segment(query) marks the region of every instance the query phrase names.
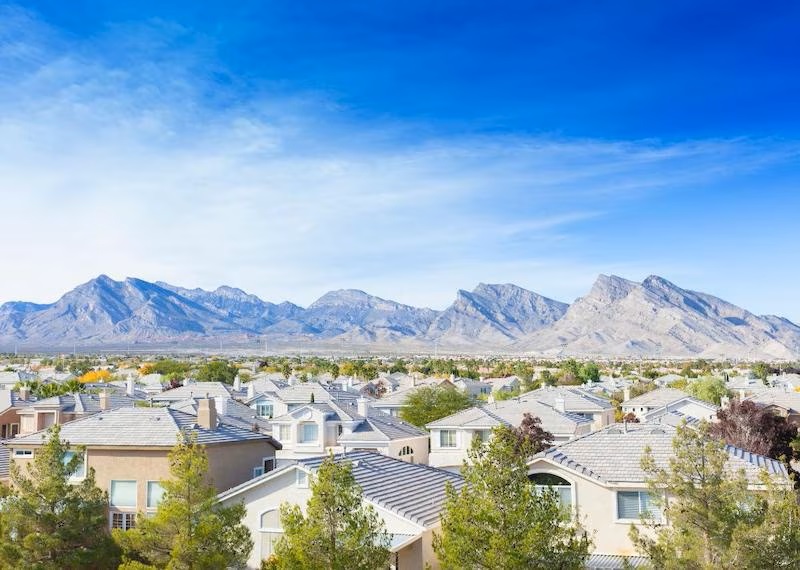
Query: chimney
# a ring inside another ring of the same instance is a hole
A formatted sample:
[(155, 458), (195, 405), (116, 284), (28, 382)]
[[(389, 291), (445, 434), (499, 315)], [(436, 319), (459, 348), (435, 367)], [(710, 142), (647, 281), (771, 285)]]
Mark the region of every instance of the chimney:
[(213, 399), (206, 398), (198, 400), (197, 421), (199, 426), (204, 429), (212, 430), (216, 429), (217, 423), (217, 416), (216, 409)]
[(746, 393), (744, 389), (740, 389), (738, 392), (740, 401), (741, 400), (744, 400), (746, 397)]
[(366, 418), (369, 414), (368, 409), (368, 401), (365, 397), (360, 397), (357, 401), (357, 408), (358, 414)]
[(488, 404), (491, 404), (495, 402), (495, 398), (493, 394), (489, 394), (487, 401)]
[(224, 416), (227, 415), (227, 408), (228, 398), (222, 397), (215, 397), (214, 400), (215, 404), (215, 408), (220, 416)]
[(23, 401), (27, 401), (30, 397), (31, 393), (30, 387), (26, 385), (22, 385), (19, 389), (19, 399)]
[(182, 380), (182, 384), (183, 386), (187, 386), (191, 383), (190, 382), (189, 378), (186, 378)]
[(623, 402), (626, 402), (631, 399), (631, 392), (630, 387), (625, 387), (623, 391)]
[(564, 398), (559, 396), (554, 399), (554, 406), (553, 406), (556, 411), (563, 413), (565, 413), (565, 400)]
[(134, 380), (132, 375), (128, 375), (126, 383), (126, 394), (131, 397), (133, 397), (134, 396), (135, 386)]
[(725, 409), (729, 408), (730, 404), (730, 398), (727, 396), (722, 396), (721, 399), (721, 409)]
[(239, 391), (240, 391), (242, 387), (241, 380), (238, 374), (237, 375), (234, 379), (233, 384), (233, 390), (238, 392)]
[(102, 390), (99, 395), (99, 405), (101, 411), (106, 411), (110, 409), (110, 400), (109, 395), (107, 390)]
[(251, 399), (255, 397), (255, 389), (254, 382), (251, 380), (247, 387), (247, 399)]

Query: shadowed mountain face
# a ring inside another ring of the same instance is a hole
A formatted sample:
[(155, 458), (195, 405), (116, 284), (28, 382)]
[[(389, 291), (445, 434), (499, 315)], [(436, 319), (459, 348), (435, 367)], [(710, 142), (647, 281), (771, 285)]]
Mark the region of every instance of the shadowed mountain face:
[(613, 276), (600, 276), (589, 293), (570, 306), (511, 284), (499, 285), (480, 284), (472, 291), (458, 291), (455, 301), (443, 311), (412, 307), (354, 290), (329, 291), (306, 309), (288, 302), (274, 304), (235, 288), (224, 286), (212, 291), (182, 288), (161, 282), (153, 283), (131, 278), (117, 282), (103, 275), (75, 288), (53, 304), (10, 302), (0, 306), (0, 347), (60, 348), (78, 344), (95, 347), (129, 344), (187, 346), (214, 345), (223, 338), (228, 345), (274, 340), (284, 343), (300, 343), (309, 348), (340, 343), (400, 351), (430, 351), (434, 346), (469, 351), (496, 350), (533, 354), (603, 356), (684, 356), (750, 358), (793, 358), (800, 354), (800, 327), (778, 316), (758, 316), (710, 295), (686, 290), (654, 275), (639, 283)]

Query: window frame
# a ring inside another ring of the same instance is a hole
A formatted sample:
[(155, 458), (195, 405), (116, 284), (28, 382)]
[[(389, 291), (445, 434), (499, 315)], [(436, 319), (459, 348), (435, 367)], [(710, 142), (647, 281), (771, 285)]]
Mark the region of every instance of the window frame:
[[(152, 512), (157, 510), (160, 503), (163, 497), (166, 492), (161, 484), (161, 480), (147, 480), (145, 487), (146, 493), (145, 502), (145, 506), (146, 510)], [(153, 506), (150, 505), (150, 487), (153, 483), (158, 485), (162, 490), (161, 499), (158, 503)]]
[[(616, 491), (615, 498), (615, 521), (624, 524), (636, 523), (640, 524), (645, 521), (656, 523), (663, 523), (664, 519), (664, 515), (661, 510), (653, 505), (653, 497), (649, 491), (638, 489), (622, 489)], [(637, 494), (638, 506), (638, 517), (633, 518), (620, 517), (620, 494)], [(647, 497), (646, 501), (641, 500), (643, 496)]]
[[(109, 513), (109, 529), (118, 529), (126, 531), (131, 529), (136, 528), (137, 513), (133, 511), (125, 511), (111, 510)], [(121, 525), (115, 526), (114, 517), (120, 517), (121, 521)]]
[[(298, 441), (299, 444), (308, 445), (316, 445), (320, 443), (320, 433), (321, 431), (318, 424), (314, 422), (304, 422), (299, 425), (300, 428), (299, 433), (300, 437)], [(313, 427), (315, 431), (315, 439), (306, 439), (306, 427)]]
[[(264, 400), (256, 403), (256, 415), (261, 418), (270, 419), (274, 417), (274, 403), (268, 400)], [(269, 411), (269, 415), (264, 415), (261, 410), (262, 407), (267, 407), (268, 405)]]
[[(135, 512), (138, 507), (138, 480), (122, 479), (124, 480), (111, 480), (109, 483), (109, 504), (112, 508), (117, 509), (131, 509)], [(134, 492), (134, 505), (116, 505), (111, 502), (113, 495), (114, 483), (133, 483), (135, 491)]]
[[(450, 429), (443, 429), (439, 431), (439, 447), (442, 449), (454, 449), (458, 447), (457, 436), (457, 431)], [(450, 445), (448, 440), (448, 445), (445, 445), (445, 434), (452, 435), (452, 445)]]
[(12, 454), (12, 458), (22, 458), (29, 459), (34, 457), (34, 450), (28, 449), (14, 449)]
[[(69, 476), (69, 481), (81, 481), (86, 478), (87, 470), (87, 452), (85, 449), (83, 453), (83, 458), (81, 463), (82, 469), (82, 473), (80, 473), (80, 470), (73, 474)], [(77, 452), (73, 450), (67, 450), (64, 455), (62, 459), (65, 466), (69, 459), (67, 459), (67, 454), (77, 455)]]

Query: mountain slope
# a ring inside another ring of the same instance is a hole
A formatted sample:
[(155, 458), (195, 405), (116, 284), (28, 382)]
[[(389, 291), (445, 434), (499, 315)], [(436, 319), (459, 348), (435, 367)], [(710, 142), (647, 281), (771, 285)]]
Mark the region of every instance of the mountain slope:
[(546, 329), (534, 332), (515, 344), (515, 348), (552, 354), (589, 355), (642, 356), (770, 358), (789, 358), (800, 352), (800, 328), (783, 319), (759, 317), (739, 307), (713, 296), (683, 289), (658, 276), (649, 276), (641, 284), (614, 276), (600, 275), (588, 295), (572, 304), (562, 319)]
[(565, 314), (568, 305), (545, 297), (512, 284), (494, 285), (480, 283), (472, 292), (459, 290), (455, 302), (443, 312), (437, 316), (426, 333), (426, 337), (446, 345), (488, 344), (496, 346), (506, 344), (525, 335), (554, 323)]

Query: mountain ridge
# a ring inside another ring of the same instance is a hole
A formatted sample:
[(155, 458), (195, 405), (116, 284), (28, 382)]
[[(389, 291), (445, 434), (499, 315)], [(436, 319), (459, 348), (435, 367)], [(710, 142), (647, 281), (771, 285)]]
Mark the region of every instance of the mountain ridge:
[(452, 304), (442, 310), (410, 306), (354, 289), (329, 291), (305, 308), (289, 302), (273, 303), (238, 288), (223, 285), (212, 291), (132, 278), (116, 281), (104, 274), (76, 287), (51, 304), (12, 301), (0, 304), (0, 346), (63, 347), (79, 343), (83, 346), (139, 345), (204, 346), (224, 341), (230, 345), (251, 345), (264, 341), (307, 346), (360, 346), (421, 353), (443, 349), (480, 352), (492, 351), (549, 356), (760, 358), (796, 358), (800, 353), (800, 326), (783, 317), (772, 315), (759, 316), (710, 294), (685, 289), (658, 275), (648, 275), (641, 283), (613, 275), (599, 275), (587, 294), (568, 305), (510, 283), (500, 284), (479, 283), (472, 291), (458, 290)]

